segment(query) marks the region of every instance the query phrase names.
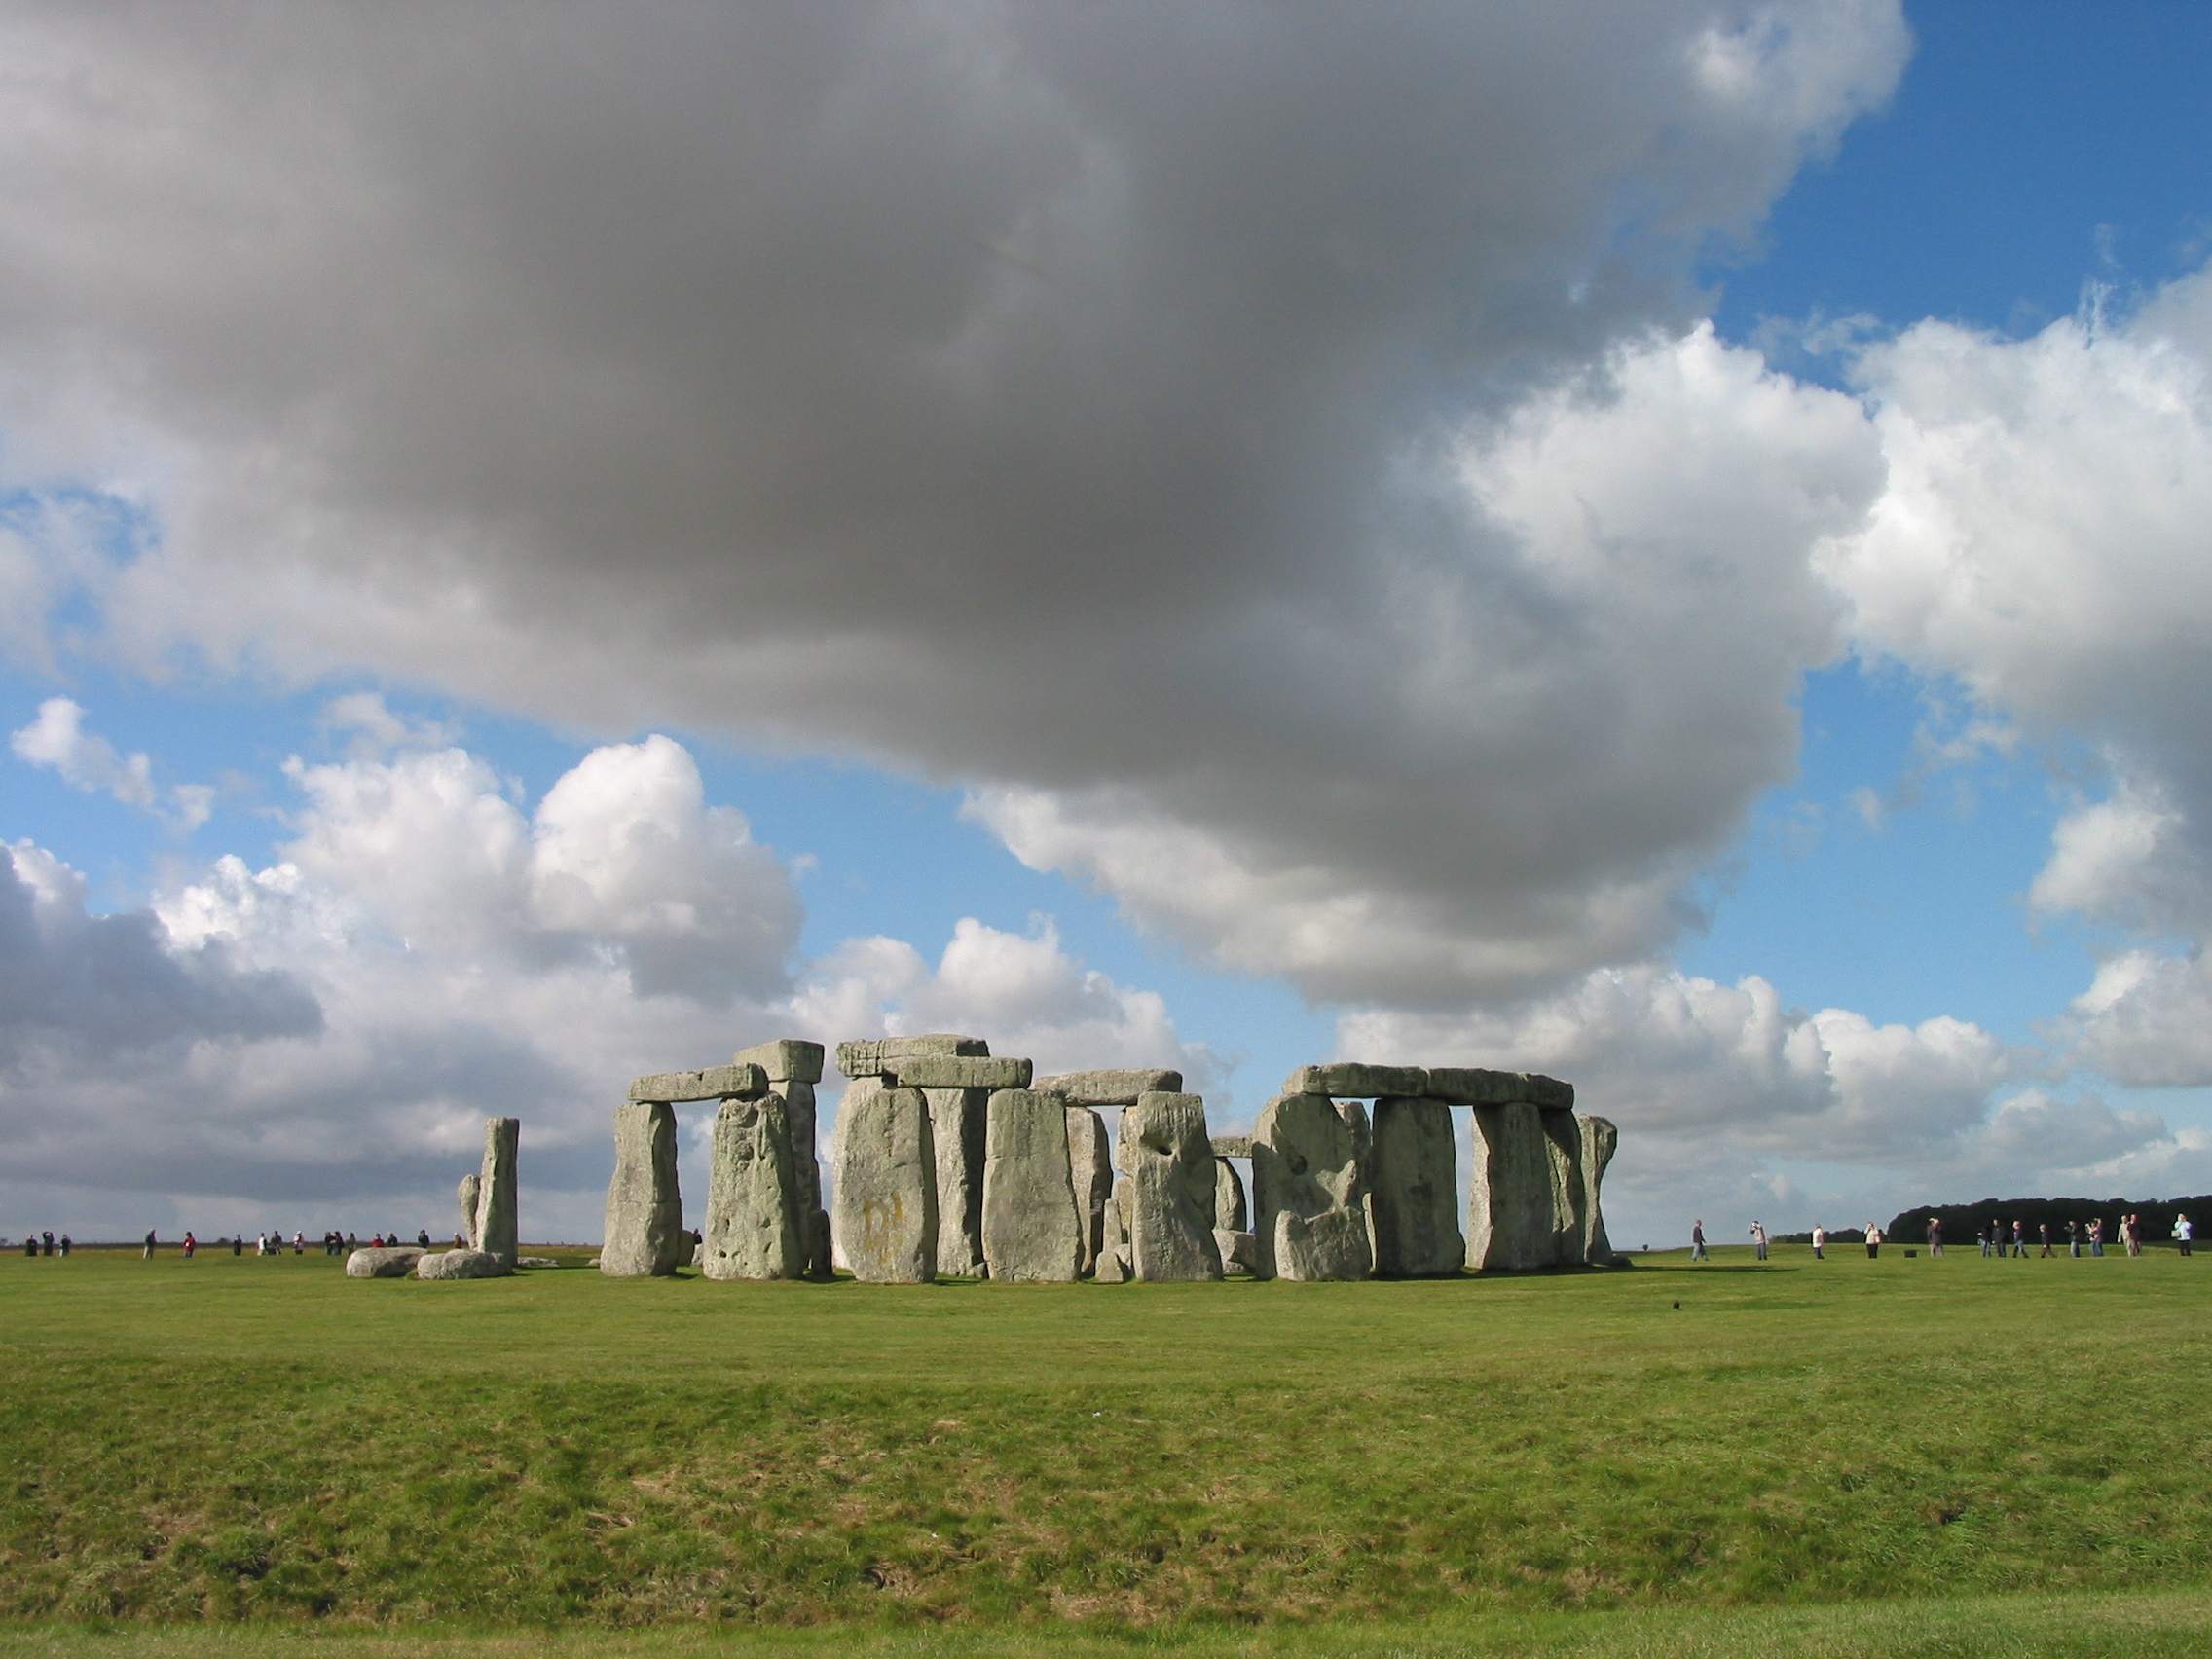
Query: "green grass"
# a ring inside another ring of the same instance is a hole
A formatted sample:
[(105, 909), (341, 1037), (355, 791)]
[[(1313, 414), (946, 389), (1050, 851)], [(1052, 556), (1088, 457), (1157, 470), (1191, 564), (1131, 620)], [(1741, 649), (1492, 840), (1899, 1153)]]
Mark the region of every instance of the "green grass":
[[(2212, 1576), (2212, 1434), (2203, 1423), (2212, 1261), (1905, 1259), (1797, 1250), (1694, 1268), (1666, 1256), (1626, 1272), (1402, 1284), (887, 1288), (611, 1280), (573, 1269), (460, 1284), (345, 1280), (324, 1257), (0, 1261), (0, 1616), (68, 1625), (0, 1634), (0, 1653), (252, 1654), (317, 1632), (309, 1651), (694, 1653), (739, 1626), (795, 1652), (1616, 1653), (2199, 1652)], [(376, 1635), (425, 1624), (469, 1632), (535, 1626), (558, 1637)]]

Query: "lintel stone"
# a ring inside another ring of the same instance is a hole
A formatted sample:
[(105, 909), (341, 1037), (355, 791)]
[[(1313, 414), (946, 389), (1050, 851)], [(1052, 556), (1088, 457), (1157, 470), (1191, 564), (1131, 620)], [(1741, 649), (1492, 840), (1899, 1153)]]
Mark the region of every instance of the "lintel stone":
[(1286, 1081), (1281, 1091), (1285, 1097), (1307, 1094), (1349, 1098), (1374, 1098), (1382, 1096), (1420, 1096), (1428, 1093), (1428, 1072), (1419, 1067), (1374, 1065), (1356, 1062), (1336, 1062), (1325, 1065), (1309, 1065), (1298, 1069)]
[(733, 1057), (733, 1065), (756, 1064), (772, 1084), (793, 1081), (814, 1084), (821, 1081), (825, 1057), (824, 1045), (797, 1040), (780, 1040), (760, 1044), (739, 1051)]
[(898, 1059), (923, 1056), (980, 1057), (989, 1055), (988, 1043), (982, 1039), (952, 1034), (927, 1034), (922, 1035), (840, 1043), (835, 1051), (837, 1069), (849, 1079), (889, 1076)]
[(1133, 1106), (1140, 1094), (1147, 1092), (1180, 1092), (1184, 1078), (1179, 1071), (1168, 1069), (1126, 1069), (1091, 1071), (1039, 1078), (1028, 1086), (1038, 1091), (1061, 1094), (1072, 1106)]
[(897, 1087), (926, 1088), (1028, 1089), (1033, 1065), (1029, 1059), (1005, 1057), (922, 1055), (896, 1057), (886, 1062)]
[(635, 1080), (629, 1087), (628, 1099), (634, 1102), (673, 1103), (711, 1099), (756, 1098), (768, 1092), (768, 1078), (762, 1067), (752, 1062), (691, 1071), (645, 1075)]

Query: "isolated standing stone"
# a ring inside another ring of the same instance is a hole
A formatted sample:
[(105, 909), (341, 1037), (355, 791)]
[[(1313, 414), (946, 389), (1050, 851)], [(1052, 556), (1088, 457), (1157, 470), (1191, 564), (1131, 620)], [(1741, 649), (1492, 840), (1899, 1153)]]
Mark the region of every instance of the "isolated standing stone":
[(1330, 1096), (1308, 1093), (1278, 1096), (1264, 1107), (1254, 1127), (1252, 1159), (1256, 1276), (1297, 1279), (1365, 1279), (1373, 1270), (1372, 1244), (1367, 1231), (1366, 1183), (1357, 1156), (1360, 1137)]
[(1228, 1159), (1217, 1155), (1215, 1161), (1214, 1228), (1216, 1232), (1242, 1233), (1249, 1227), (1249, 1214), (1244, 1187), (1239, 1175)]
[(516, 1270), (489, 1252), (471, 1249), (457, 1249), (443, 1252), (423, 1254), (415, 1266), (415, 1277), (425, 1280), (455, 1280), (512, 1276)]
[(834, 1143), (834, 1233), (855, 1278), (867, 1283), (924, 1283), (935, 1279), (938, 1226), (934, 1147), (928, 1103), (919, 1089), (885, 1088), (878, 1078), (864, 1076), (849, 1086), (838, 1110)]
[(1458, 1274), (1469, 1256), (1458, 1222), (1455, 1132), (1451, 1107), (1433, 1099), (1385, 1096), (1376, 1101), (1370, 1180), (1377, 1273), (1393, 1279)]
[[(1472, 1166), (1467, 1234), (1467, 1261), (1469, 1268), (1524, 1271), (1556, 1265), (1563, 1260), (1562, 1232), (1569, 1241), (1567, 1260), (1581, 1260), (1579, 1202), (1572, 1189), (1579, 1186), (1579, 1134), (1569, 1114), (1548, 1112), (1527, 1102), (1474, 1108), (1471, 1139)], [(1552, 1120), (1563, 1120), (1566, 1139), (1574, 1143), (1568, 1156)]]
[(471, 1235), (477, 1248), (491, 1253), (511, 1269), (519, 1256), (517, 1169), (519, 1143), (519, 1119), (493, 1118), (486, 1121), (476, 1225)]
[(993, 1282), (1074, 1282), (1081, 1274), (1084, 1231), (1073, 1189), (1065, 1102), (1062, 1096), (1013, 1088), (993, 1092), (987, 1100), (986, 1156), (982, 1186), (982, 1235), (984, 1254)]
[(1213, 1237), (1215, 1168), (1200, 1097), (1189, 1093), (1146, 1092), (1121, 1116), (1118, 1162), (1129, 1177), (1128, 1226), (1133, 1276), (1146, 1281), (1211, 1280), (1224, 1276), (1219, 1252)]
[(600, 1269), (608, 1276), (667, 1276), (677, 1270), (691, 1242), (683, 1225), (677, 1162), (676, 1120), (672, 1105), (664, 1102), (626, 1102), (617, 1107), (614, 1120), (615, 1166), (608, 1197)]
[(1613, 1256), (1600, 1208), (1600, 1192), (1603, 1176), (1618, 1145), (1618, 1130), (1609, 1120), (1593, 1116), (1577, 1116), (1581, 1141), (1581, 1175), (1584, 1198), (1584, 1262), (1594, 1266), (1612, 1266)]
[(476, 1235), (477, 1212), (480, 1198), (481, 1177), (476, 1171), (463, 1176), (459, 1184), (457, 1195), (463, 1221), (462, 1235), (469, 1248), (476, 1248)]
[(427, 1253), (417, 1246), (356, 1248), (348, 1258), (345, 1271), (347, 1276), (360, 1278), (400, 1278), (408, 1276), (414, 1272), (417, 1262)]
[(1106, 1212), (1111, 1200), (1114, 1178), (1110, 1145), (1104, 1124), (1097, 1112), (1087, 1106), (1069, 1105), (1065, 1111), (1072, 1187), (1081, 1224), (1083, 1246), (1082, 1274), (1092, 1276), (1105, 1241)]
[(721, 1104), (714, 1124), (709, 1197), (698, 1259), (702, 1274), (711, 1279), (769, 1280), (801, 1277), (806, 1263), (793, 1164), (791, 1123), (784, 1096), (771, 1092), (757, 1099), (728, 1099)]
[(937, 1230), (936, 1260), (938, 1277), (981, 1277), (985, 1265), (982, 1230), (987, 1091), (957, 1088), (922, 1089), (928, 1107), (935, 1161)]

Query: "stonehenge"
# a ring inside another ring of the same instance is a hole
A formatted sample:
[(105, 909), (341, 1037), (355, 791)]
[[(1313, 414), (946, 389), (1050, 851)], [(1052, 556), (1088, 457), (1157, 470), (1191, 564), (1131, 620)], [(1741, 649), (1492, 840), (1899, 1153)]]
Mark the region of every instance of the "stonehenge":
[(475, 1249), (494, 1255), (510, 1272), (518, 1264), (518, 1212), (517, 1162), (519, 1144), (519, 1119), (492, 1118), (485, 1123), (485, 1149), (480, 1172), (475, 1224), (468, 1234)]
[(927, 1101), (919, 1088), (887, 1087), (880, 1074), (856, 1078), (846, 1091), (837, 1116), (834, 1153), (833, 1234), (856, 1279), (867, 1283), (925, 1283), (936, 1279), (939, 1224), (935, 1146)]
[(461, 1178), (457, 1190), (459, 1205), (462, 1218), (462, 1236), (467, 1247), (476, 1248), (477, 1212), (481, 1191), (481, 1172), (471, 1172)]
[(1114, 1181), (1111, 1145), (1103, 1121), (1091, 1106), (1069, 1103), (1065, 1108), (1072, 1186), (1082, 1231), (1081, 1275), (1092, 1277), (1106, 1245), (1106, 1222)]
[(1372, 1129), (1373, 1151), (1370, 1171), (1376, 1273), (1383, 1277), (1404, 1278), (1442, 1276), (1458, 1272), (1466, 1262), (1466, 1246), (1458, 1221), (1454, 1123), (1450, 1106), (1420, 1097), (1383, 1096), (1376, 1100)]
[(984, 1261), (995, 1282), (1074, 1282), (1082, 1273), (1087, 1216), (1078, 1206), (1073, 1185), (1067, 1109), (1062, 1095), (1012, 1088), (993, 1091), (988, 1098), (981, 1227)]
[(1117, 1164), (1129, 1175), (1127, 1225), (1132, 1276), (1145, 1281), (1211, 1280), (1225, 1276), (1219, 1246), (1213, 1235), (1217, 1172), (1199, 1095), (1181, 1092), (1147, 1091), (1121, 1114)]
[(614, 1128), (616, 1163), (607, 1201), (600, 1272), (611, 1277), (666, 1276), (674, 1272), (690, 1241), (683, 1228), (681, 1192), (678, 1184), (675, 1114), (670, 1102), (627, 1101), (617, 1108)]
[(1262, 1109), (1252, 1137), (1254, 1272), (1260, 1278), (1280, 1277), (1296, 1281), (1360, 1279), (1370, 1276), (1374, 1259), (1367, 1213), (1366, 1174), (1358, 1152), (1366, 1122), (1362, 1111), (1354, 1121), (1328, 1094), (1306, 1092), (1278, 1096)]
[(808, 1266), (803, 1228), (812, 1220), (794, 1180), (792, 1124), (784, 1096), (768, 1091), (756, 1098), (723, 1099), (714, 1123), (709, 1201), (696, 1260), (704, 1276), (714, 1279), (768, 1280), (802, 1277)]

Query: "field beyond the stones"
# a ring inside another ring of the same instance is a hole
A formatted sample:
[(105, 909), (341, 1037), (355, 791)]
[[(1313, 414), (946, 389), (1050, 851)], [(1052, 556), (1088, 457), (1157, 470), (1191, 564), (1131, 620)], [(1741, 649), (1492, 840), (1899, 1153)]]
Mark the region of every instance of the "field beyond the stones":
[[(789, 1627), (770, 1652), (1040, 1651), (1350, 1652), (1390, 1631), (1390, 1651), (1963, 1653), (2003, 1650), (2202, 1652), (2212, 1581), (2211, 1259), (1991, 1260), (1780, 1248), (1771, 1263), (1649, 1257), (1631, 1270), (1415, 1283), (874, 1287), (608, 1280), (579, 1265), (475, 1283), (347, 1280), (333, 1258), (82, 1252), (67, 1261), (0, 1256), (0, 1653), (254, 1654), (310, 1628), (332, 1654), (447, 1651), (376, 1630), (459, 1629), (451, 1652), (508, 1652), (492, 1632), (570, 1626), (510, 1650), (685, 1654), (730, 1627)], [(248, 1619), (257, 1633), (178, 1630)]]

